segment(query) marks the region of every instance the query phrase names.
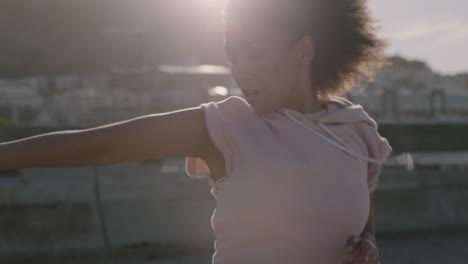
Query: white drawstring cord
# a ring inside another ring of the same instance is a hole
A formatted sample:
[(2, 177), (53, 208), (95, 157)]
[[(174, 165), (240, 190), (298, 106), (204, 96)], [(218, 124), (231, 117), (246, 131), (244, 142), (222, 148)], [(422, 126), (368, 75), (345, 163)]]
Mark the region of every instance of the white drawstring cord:
[(365, 167), (361, 159), (367, 160), (367, 161), (375, 163), (382, 164), (384, 163), (384, 161), (368, 157), (355, 152), (338, 137), (322, 124), (322, 123), (318, 122), (321, 127), (325, 129), (328, 133), (338, 140), (347, 147), (348, 147), (348, 149), (340, 145), (326, 137), (316, 131), (305, 125), (300, 121), (293, 117), (289, 114), (288, 109), (284, 109), (286, 110), (285, 112), (289, 118), (290, 118), (308, 130), (318, 135), (328, 142), (332, 144), (346, 152), (359, 158), (361, 158), (359, 160), (363, 166), (364, 167)]
[[(364, 169), (365, 167), (361, 159), (363, 159), (374, 163), (383, 164), (385, 160), (380, 160), (361, 155), (361, 154), (355, 152), (337, 136), (327, 128), (320, 122), (317, 123), (332, 136), (348, 148), (349, 149), (347, 149), (326, 137), (316, 131), (305, 125), (300, 121), (293, 117), (289, 114), (288, 109), (286, 109), (285, 114), (291, 119), (308, 130), (318, 135), (328, 142), (332, 144), (346, 152), (359, 158), (361, 158), (357, 160), (361, 161), (360, 162)], [(380, 264), (380, 260), (379, 258), (378, 264)]]

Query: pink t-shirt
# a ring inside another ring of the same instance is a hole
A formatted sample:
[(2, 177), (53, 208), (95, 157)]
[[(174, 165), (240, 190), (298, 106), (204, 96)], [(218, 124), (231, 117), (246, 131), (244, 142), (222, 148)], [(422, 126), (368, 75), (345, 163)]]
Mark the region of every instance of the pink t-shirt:
[[(199, 157), (186, 157), (186, 171), (189, 176), (200, 178), (207, 177), (216, 203), (211, 220), (215, 238), (215, 252), (212, 257), (212, 264), (282, 264), (286, 263), (305, 264), (341, 264), (346, 240), (352, 234), (360, 235), (367, 221), (370, 207), (369, 193), (375, 190), (381, 165), (361, 159), (357, 155), (383, 160), (393, 151), (387, 140), (379, 135), (376, 122), (365, 112), (361, 106), (341, 97), (336, 97), (320, 112), (303, 114), (290, 108), (283, 108), (265, 115), (258, 115), (242, 97), (231, 96), (221, 101), (201, 104), (205, 114), (206, 125), (213, 141), (224, 157), (227, 175), (215, 181), (210, 177), (210, 172), (204, 160)], [(346, 145), (355, 155), (341, 149), (333, 144)]]

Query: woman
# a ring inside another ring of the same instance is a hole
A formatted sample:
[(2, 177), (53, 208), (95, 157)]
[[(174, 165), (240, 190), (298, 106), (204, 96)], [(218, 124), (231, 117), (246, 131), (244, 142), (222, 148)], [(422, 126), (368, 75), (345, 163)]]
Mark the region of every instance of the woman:
[(344, 94), (363, 77), (371, 78), (376, 69), (385, 63), (382, 53), (384, 42), (376, 37), (364, 1), (358, 0), (228, 0), (225, 10), (225, 51), (232, 65), (232, 74), (247, 100), (234, 95), (220, 102), (208, 102), (196, 107), (165, 113), (149, 115), (90, 129), (54, 132), (0, 144), (0, 169), (40, 167), (71, 167), (107, 165), (153, 158), (186, 157), (186, 172), (191, 177), (207, 177), (217, 205), (212, 217), (212, 226), (216, 237), (213, 264), (242, 263), (366, 263), (375, 264), (379, 262), (373, 222), (373, 195), (382, 163), (390, 154), (392, 149), (387, 140), (378, 134), (376, 123), (361, 107), (340, 96)]

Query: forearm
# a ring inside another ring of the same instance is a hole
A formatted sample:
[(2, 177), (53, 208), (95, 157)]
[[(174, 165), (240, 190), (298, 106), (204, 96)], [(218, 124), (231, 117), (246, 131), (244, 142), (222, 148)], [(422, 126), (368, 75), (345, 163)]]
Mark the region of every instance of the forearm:
[(368, 238), (376, 242), (375, 233), (374, 211), (374, 197), (373, 192), (370, 196), (370, 207), (368, 219), (366, 224), (361, 234), (361, 237)]
[(91, 133), (86, 133), (81, 130), (66, 130), (43, 134), (3, 143), (0, 143), (0, 169), (34, 168), (47, 167), (75, 167), (99, 165), (99, 157), (105, 152), (103, 144), (97, 144)]

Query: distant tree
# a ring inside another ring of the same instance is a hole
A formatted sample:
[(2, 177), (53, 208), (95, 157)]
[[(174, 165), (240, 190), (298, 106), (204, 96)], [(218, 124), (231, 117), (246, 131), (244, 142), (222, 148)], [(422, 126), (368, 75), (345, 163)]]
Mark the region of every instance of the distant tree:
[(429, 69), (430, 71), (430, 67), (424, 62), (419, 60), (409, 60), (399, 56), (392, 56), (388, 58), (393, 65), (396, 66), (404, 67), (404, 68), (416, 70), (421, 69)]

